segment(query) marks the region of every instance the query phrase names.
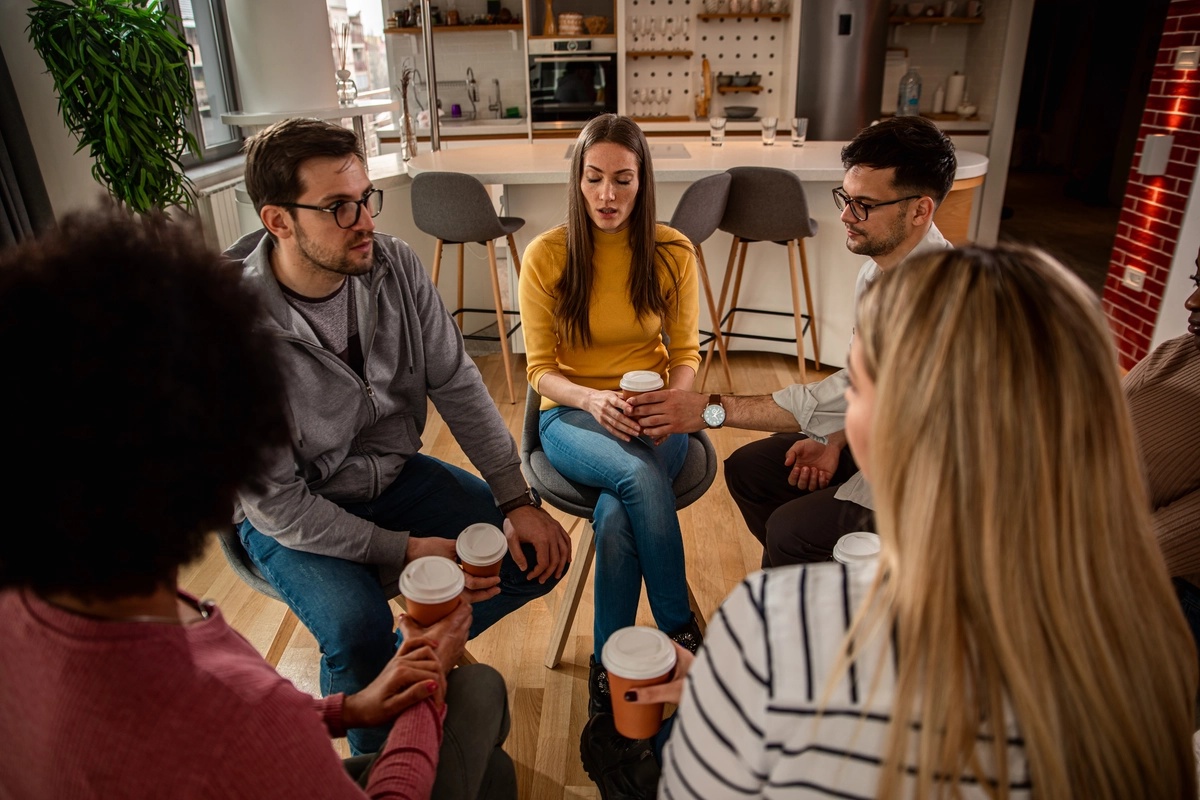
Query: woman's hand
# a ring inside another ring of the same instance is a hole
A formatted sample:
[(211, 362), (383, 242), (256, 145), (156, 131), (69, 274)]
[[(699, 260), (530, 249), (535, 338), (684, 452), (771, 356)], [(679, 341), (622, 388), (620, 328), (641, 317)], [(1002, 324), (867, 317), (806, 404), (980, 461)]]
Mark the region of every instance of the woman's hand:
[(637, 688), (626, 693), (625, 699), (630, 702), (645, 704), (654, 703), (672, 703), (678, 705), (682, 697), (684, 680), (696, 656), (675, 642), (676, 658), (676, 664), (670, 682)]
[(373, 727), (392, 721), (405, 709), (431, 696), (439, 707), (444, 702), (445, 676), (433, 645), (427, 640), (414, 640), (392, 657), (376, 679), (360, 692), (344, 697), (342, 723), (346, 728)]
[(427, 627), (421, 625), (408, 614), (402, 614), (397, 621), (405, 642), (400, 651), (410, 642), (428, 641), (432, 643), (443, 676), (461, 660), (472, 620), (471, 604), (463, 596), (458, 604), (446, 617)]
[(626, 442), (642, 434), (641, 426), (628, 415), (633, 409), (618, 391), (598, 391), (590, 392), (581, 408), (591, 414), (598, 423), (616, 437)]

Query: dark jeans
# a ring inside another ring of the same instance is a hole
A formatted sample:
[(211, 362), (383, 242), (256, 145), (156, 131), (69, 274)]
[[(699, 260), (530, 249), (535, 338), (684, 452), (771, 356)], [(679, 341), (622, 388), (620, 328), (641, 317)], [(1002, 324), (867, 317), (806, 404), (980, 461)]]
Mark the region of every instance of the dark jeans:
[[(488, 665), (474, 664), (453, 669), (448, 676), (447, 712), (443, 725), (443, 740), (438, 755), (437, 773), (432, 794), (433, 800), (515, 800), (517, 793), (515, 769), (511, 759), (502, 747), (510, 728), (506, 686), (500, 674)], [(378, 753), (345, 759), (343, 763), (348, 773), (364, 788)]]
[[(1198, 651), (1200, 651), (1200, 587), (1182, 578), (1175, 577), (1172, 581), (1175, 591)], [(1200, 728), (1200, 694), (1198, 694), (1195, 710), (1196, 727)]]
[[(381, 567), (289, 548), (258, 531), (246, 520), (239, 525), (239, 535), (251, 559), (317, 641), (321, 651), (320, 688), (322, 695), (357, 692), (374, 680), (395, 651), (401, 639), (387, 598), (396, 595), (394, 575), (381, 576)], [(374, 501), (344, 505), (345, 510), (390, 531), (410, 531), (410, 535), (455, 538), (469, 524), (486, 521), (501, 527), (504, 521), (485, 482), (466, 471), (420, 454), (409, 461), (397, 478)], [(544, 583), (529, 581), (507, 554), (501, 568), (501, 594), (474, 605), (471, 638), (530, 600), (549, 593), (558, 582), (552, 577)], [(353, 755), (373, 753), (382, 747), (388, 728), (351, 729), (347, 736)], [(531, 570), (537, 559), (532, 546), (523, 547)], [(398, 576), (401, 565), (388, 565)]]
[(764, 546), (762, 567), (769, 567), (829, 560), (838, 539), (846, 533), (857, 531), (875, 531), (872, 511), (852, 502), (838, 500), (834, 496), (838, 488), (858, 471), (848, 447), (842, 450), (838, 467), (827, 488), (812, 492), (793, 487), (786, 481), (790, 468), (783, 464), (787, 451), (796, 442), (806, 437), (801, 434), (778, 433), (742, 446), (724, 461), (726, 483), (751, 532)]

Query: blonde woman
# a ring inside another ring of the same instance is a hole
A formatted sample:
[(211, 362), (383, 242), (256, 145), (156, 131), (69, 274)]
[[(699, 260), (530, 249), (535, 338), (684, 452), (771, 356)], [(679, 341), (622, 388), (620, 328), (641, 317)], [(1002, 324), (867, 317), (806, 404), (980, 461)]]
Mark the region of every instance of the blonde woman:
[(882, 554), (876, 563), (848, 566), (831, 563), (767, 570), (750, 577), (726, 599), (684, 681), (637, 692), (643, 702), (674, 692), (682, 701), (663, 758), (661, 797), (769, 797), (1196, 798), (1196, 777), (1191, 741), (1197, 658), (1151, 531), (1148, 504), (1106, 322), (1085, 286), (1040, 250), (953, 250), (921, 257), (882, 277), (862, 299), (851, 357), (846, 427), (849, 444), (873, 489)]

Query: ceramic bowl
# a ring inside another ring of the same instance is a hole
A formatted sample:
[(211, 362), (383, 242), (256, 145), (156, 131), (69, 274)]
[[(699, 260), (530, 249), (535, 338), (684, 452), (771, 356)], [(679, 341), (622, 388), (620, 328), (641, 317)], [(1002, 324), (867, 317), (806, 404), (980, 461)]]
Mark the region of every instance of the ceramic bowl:
[(744, 119), (752, 117), (757, 113), (757, 108), (749, 106), (727, 106), (724, 108), (725, 116), (730, 119)]
[(974, 116), (978, 110), (976, 105), (972, 103), (964, 103), (957, 106), (956, 111), (959, 117), (965, 119)]
[(751, 75), (745, 75), (735, 74), (732, 78), (732, 85), (742, 87), (750, 85)]
[(717, 74), (717, 86), (727, 86), (731, 85), (732, 80), (732, 76), (725, 74)]
[(760, 84), (761, 79), (761, 75), (758, 73), (752, 73), (748, 78), (748, 86), (756, 86)]

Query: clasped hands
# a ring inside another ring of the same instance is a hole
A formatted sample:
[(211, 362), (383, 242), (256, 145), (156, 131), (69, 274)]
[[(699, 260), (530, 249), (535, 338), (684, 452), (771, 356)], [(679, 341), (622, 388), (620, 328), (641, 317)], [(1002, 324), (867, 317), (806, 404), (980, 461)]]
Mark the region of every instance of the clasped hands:
[(341, 721), (346, 728), (373, 727), (392, 721), (410, 706), (431, 697), (438, 708), (444, 705), (447, 673), (461, 660), (472, 619), (471, 605), (464, 597), (445, 618), (425, 628), (404, 613), (397, 620), (404, 639), (399, 649), (376, 678), (366, 688), (345, 698)]
[(707, 396), (690, 391), (663, 389), (634, 396), (627, 400), (617, 391), (598, 391), (591, 394), (584, 408), (607, 430), (622, 441), (629, 441), (635, 436), (647, 435), (657, 445), (673, 433), (689, 433), (705, 428), (701, 413), (707, 404)]

